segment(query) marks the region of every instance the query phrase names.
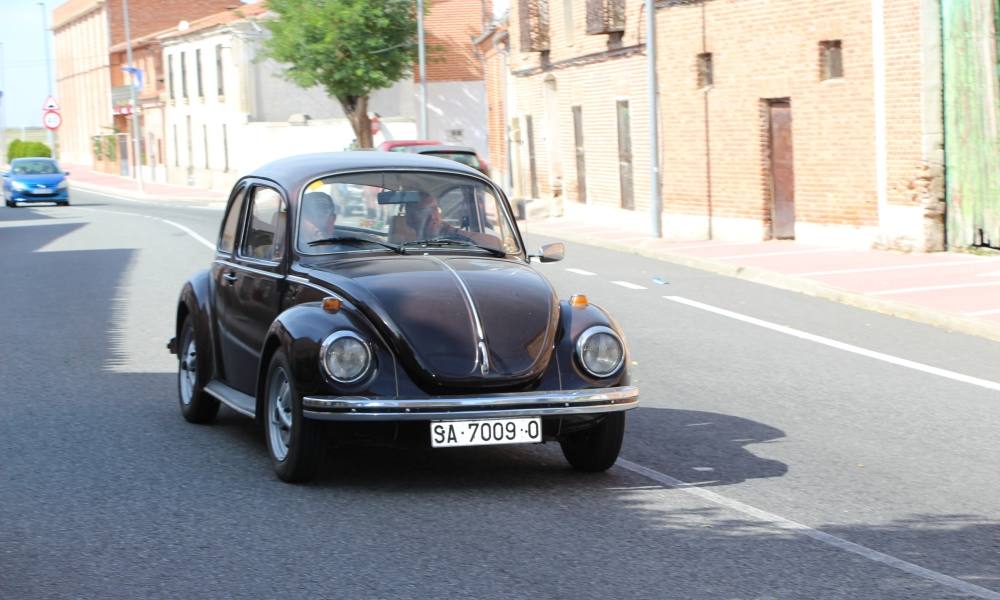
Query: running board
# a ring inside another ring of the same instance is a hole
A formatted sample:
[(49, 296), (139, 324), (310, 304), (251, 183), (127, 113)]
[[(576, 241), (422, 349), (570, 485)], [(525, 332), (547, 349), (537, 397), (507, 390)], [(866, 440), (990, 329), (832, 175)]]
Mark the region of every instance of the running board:
[(255, 417), (256, 399), (225, 384), (218, 380), (212, 380), (205, 387), (205, 391), (226, 405), (239, 413), (251, 417)]

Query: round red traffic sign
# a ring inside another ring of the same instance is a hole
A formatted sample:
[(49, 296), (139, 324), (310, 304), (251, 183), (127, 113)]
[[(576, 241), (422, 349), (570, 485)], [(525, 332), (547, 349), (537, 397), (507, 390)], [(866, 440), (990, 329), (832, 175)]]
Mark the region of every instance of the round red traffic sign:
[(52, 110), (44, 111), (43, 118), (43, 125), (50, 130), (55, 130), (59, 128), (62, 122), (61, 116), (59, 112)]

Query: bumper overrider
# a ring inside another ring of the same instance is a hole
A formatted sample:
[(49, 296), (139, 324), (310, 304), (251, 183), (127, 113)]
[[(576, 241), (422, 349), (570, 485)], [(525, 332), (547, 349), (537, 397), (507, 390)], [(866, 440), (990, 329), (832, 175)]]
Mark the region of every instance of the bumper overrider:
[(336, 421), (378, 421), (480, 419), (518, 417), (583, 415), (625, 411), (638, 407), (640, 390), (633, 386), (558, 391), (545, 391), (456, 396), (446, 396), (415, 398), (375, 398), (355, 396), (307, 396), (302, 399), (303, 416), (313, 419)]

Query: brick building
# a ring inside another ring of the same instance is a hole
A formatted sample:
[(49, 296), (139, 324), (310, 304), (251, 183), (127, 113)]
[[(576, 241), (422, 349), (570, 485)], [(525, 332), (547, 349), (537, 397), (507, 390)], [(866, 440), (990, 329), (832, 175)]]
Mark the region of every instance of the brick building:
[[(129, 121), (120, 117), (128, 89), (120, 68), (125, 63), (123, 0), (69, 0), (54, 9), (52, 19), (54, 37), (57, 96), (62, 107), (63, 123), (60, 129), (61, 157), (68, 162), (92, 164), (94, 159), (95, 136), (126, 132), (131, 126)], [(129, 0), (130, 35), (133, 45), (146, 70), (145, 85), (141, 93), (148, 101), (162, 90), (158, 49), (150, 47), (149, 35), (168, 28), (175, 28), (183, 20), (190, 20), (219, 11), (234, 4), (233, 0)], [(127, 143), (114, 151), (115, 160), (120, 162)], [(127, 160), (121, 164), (127, 170)]]
[[(933, 42), (940, 15), (927, 0), (814, 0), (662, 0), (656, 4), (658, 94), (660, 106), (660, 164), (664, 235), (676, 239), (754, 240), (792, 237), (807, 242), (830, 242), (926, 249), (941, 248), (943, 208), (940, 49)], [(487, 60), (491, 144), (505, 156), (504, 140), (509, 138), (513, 192), (518, 198), (562, 198), (564, 209), (624, 221), (643, 231), (649, 230), (649, 123), (644, 3), (639, 0), (515, 0), (505, 25), (493, 27), (477, 42)], [(506, 98), (505, 109), (494, 106)]]

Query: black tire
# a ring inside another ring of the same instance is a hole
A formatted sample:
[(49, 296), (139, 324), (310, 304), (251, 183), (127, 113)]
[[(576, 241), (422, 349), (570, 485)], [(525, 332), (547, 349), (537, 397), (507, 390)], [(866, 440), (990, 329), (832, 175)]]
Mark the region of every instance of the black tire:
[(16, 208), (17, 206), (18, 205), (14, 202), (10, 200), (7, 200), (6, 202), (6, 206), (10, 208)]
[(60, 207), (61, 206), (66, 207), (70, 205), (69, 201), (66, 201), (58, 203)]
[[(297, 390), (289, 363), (284, 351), (279, 349), (273, 356), (269, 364), (264, 390), (262, 421), (269, 455), (275, 472), (279, 479), (288, 483), (303, 483), (313, 479), (318, 469), (325, 449), (322, 424), (304, 417), (302, 411), (302, 397)], [(278, 401), (283, 384), (287, 384), (287, 393), (283, 402)], [(281, 423), (291, 423), (290, 431), (283, 429)], [(284, 441), (281, 431), (287, 431), (287, 447)]]
[(203, 390), (210, 377), (210, 361), (204, 352), (198, 352), (197, 336), (193, 317), (188, 316), (182, 325), (177, 348), (179, 365), (178, 370), (178, 399), (183, 417), (189, 422), (200, 424), (210, 423), (216, 418), (220, 405), (219, 401)]
[(560, 444), (565, 457), (572, 467), (577, 470), (587, 472), (601, 472), (606, 470), (614, 464), (619, 454), (623, 440), (625, 425), (625, 412), (616, 412), (606, 415), (599, 424), (589, 429), (571, 434), (560, 440)]

